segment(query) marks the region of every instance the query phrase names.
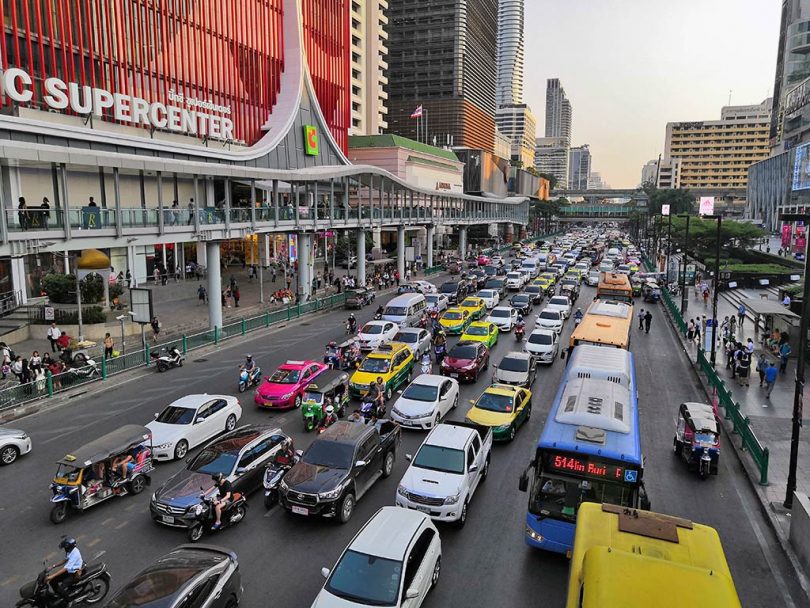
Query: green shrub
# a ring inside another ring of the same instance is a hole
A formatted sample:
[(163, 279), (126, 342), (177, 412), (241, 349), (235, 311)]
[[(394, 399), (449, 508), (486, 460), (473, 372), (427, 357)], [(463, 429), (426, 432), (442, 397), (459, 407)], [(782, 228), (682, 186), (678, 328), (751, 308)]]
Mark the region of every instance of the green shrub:
[(722, 270), (743, 274), (784, 274), (790, 270), (785, 267), (775, 264), (733, 264), (722, 268)]
[(104, 278), (103, 278), (97, 274), (91, 274), (81, 280), (81, 287), (82, 303), (97, 303), (103, 301), (104, 293)]
[[(76, 303), (76, 277), (72, 274), (65, 274), (49, 273), (43, 277), (42, 282), (43, 289), (52, 303)], [(104, 294), (104, 279), (95, 273), (81, 280), (81, 295), (83, 303), (91, 304), (102, 302)], [(113, 298), (113, 289), (117, 289), (119, 297), (122, 289), (116, 285), (110, 287), (110, 298)]]

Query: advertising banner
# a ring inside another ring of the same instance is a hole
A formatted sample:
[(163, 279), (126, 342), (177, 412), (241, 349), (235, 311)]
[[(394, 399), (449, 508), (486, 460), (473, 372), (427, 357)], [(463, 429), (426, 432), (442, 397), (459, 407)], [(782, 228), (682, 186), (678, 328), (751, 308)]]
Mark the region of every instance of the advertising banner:
[(670, 214), (670, 205), (668, 204), (662, 204), (662, 211), (661, 211), (663, 216), (669, 216)]
[(782, 225), (781, 240), (781, 244), (782, 248), (786, 248), (790, 246), (792, 233), (792, 229), (791, 224), (787, 223)]
[(795, 149), (795, 158), (792, 185), (792, 191), (804, 190), (810, 188), (810, 154), (808, 154), (808, 144), (803, 144)]
[(294, 262), (298, 259), (297, 250), (297, 234), (288, 234), (288, 258), (290, 262)]
[(82, 207), (82, 225), (83, 229), (101, 229), (101, 215), (99, 207), (88, 207)]
[(714, 209), (715, 197), (706, 196), (708, 197), (700, 197), (699, 215), (711, 215), (714, 213)]

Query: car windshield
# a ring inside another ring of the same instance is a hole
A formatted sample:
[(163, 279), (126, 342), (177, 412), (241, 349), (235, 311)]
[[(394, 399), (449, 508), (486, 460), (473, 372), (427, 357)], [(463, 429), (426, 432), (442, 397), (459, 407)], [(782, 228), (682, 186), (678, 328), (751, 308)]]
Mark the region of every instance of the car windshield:
[(304, 454), (302, 458), (303, 462), (313, 465), (348, 470), (352, 468), (353, 463), (354, 447), (350, 444), (342, 443), (326, 440), (315, 440), (310, 446)]
[(382, 558), (350, 550), (346, 551), (327, 581), (325, 588), (328, 592), (354, 605), (361, 604), (377, 606), (393, 606), (397, 604), (402, 568), (402, 562)]
[(464, 471), (464, 451), (435, 445), (425, 444), (420, 448), (413, 461), (413, 466), (420, 468), (457, 474), (462, 474)]
[(458, 284), (456, 283), (443, 283), (441, 286), (440, 291), (443, 293), (452, 293), (458, 290)]
[(69, 465), (63, 464), (59, 464), (59, 466), (55, 477), (61, 479), (66, 479), (71, 483), (77, 480), (82, 469)]
[(522, 295), (517, 295), (512, 298), (512, 302), (515, 303), (524, 303), (528, 302), (529, 297), (524, 294), (520, 294)]
[(489, 299), (493, 297), (493, 291), (489, 290), (482, 290), (484, 291), (480, 291), (475, 295), (480, 298), (485, 299)]
[(489, 287), (497, 289), (501, 288), (503, 285), (503, 280), (501, 279), (493, 279), (488, 281), (487, 280), (486, 286)]
[(463, 316), (461, 312), (454, 311), (444, 312), (443, 318), (447, 320), (453, 321), (460, 320), (464, 317)]
[(499, 365), (499, 369), (503, 371), (516, 372), (527, 372), (529, 369), (529, 361), (527, 358), (509, 357), (504, 357)]
[(541, 291), (541, 287), (538, 285), (533, 285), (526, 287), (526, 292), (529, 293), (538, 293)]
[(472, 326), (468, 328), (467, 333), (468, 335), (481, 336), (487, 336), (489, 331), (487, 326)]
[(574, 522), (579, 505), (583, 502), (607, 503), (617, 505), (627, 505), (631, 504), (634, 492), (632, 488), (619, 484), (551, 476), (542, 476), (535, 479), (530, 497), (529, 508), (531, 513)]
[(409, 344), (418, 342), (418, 334), (411, 332), (397, 332), (394, 337), (393, 341), (398, 342), (408, 343)]
[(269, 379), (269, 382), (279, 384), (294, 384), (298, 382), (301, 373), (300, 370), (292, 369), (277, 369)]
[(513, 410), (513, 398), (509, 395), (504, 395), (485, 392), (479, 398), (475, 405), (479, 409), (503, 413), (511, 413)]
[(194, 420), (196, 410), (192, 408), (179, 407), (175, 406), (167, 406), (156, 419), (156, 422), (167, 424), (176, 424), (180, 425), (191, 424)]
[(361, 363), (359, 370), (364, 372), (381, 373), (387, 373), (390, 368), (390, 360), (385, 358), (367, 357)]
[[(159, 569), (151, 568), (139, 574), (121, 590), (116, 595), (109, 603), (105, 604), (108, 608), (130, 608), (134, 607), (149, 608), (157, 606), (172, 606), (176, 599), (177, 590), (182, 588), (189, 580), (199, 575), (202, 571), (201, 567), (185, 563), (172, 567), (167, 567), (164, 563)], [(171, 580), (171, 584), (165, 583)]]
[(431, 385), (425, 385), (414, 382), (406, 388), (402, 395), (404, 398), (417, 401), (432, 402), (436, 401), (438, 393), (438, 387)]
[(377, 335), (383, 333), (384, 326), (376, 324), (367, 324), (362, 328), (361, 333), (371, 335)]
[[(404, 316), (407, 312), (407, 308), (400, 306), (387, 306), (384, 311), (384, 315), (400, 316)], [(364, 333), (380, 333), (380, 331), (371, 331), (365, 332), (365, 328), (370, 328), (375, 326), (366, 326), (364, 329)], [(381, 329), (378, 325), (375, 329)]]
[(198, 454), (189, 465), (188, 469), (195, 472), (212, 475), (217, 473), (221, 473), (226, 476), (230, 474), (238, 456), (238, 452), (224, 452), (214, 447), (207, 447)]
[(553, 340), (551, 336), (547, 334), (541, 333), (533, 333), (528, 337), (528, 342), (532, 344), (543, 345), (549, 345), (553, 344)]
[(498, 318), (507, 318), (511, 316), (511, 311), (507, 309), (493, 309), (490, 314), (490, 316)]
[(521, 275), (520, 273), (515, 272), (511, 272), (507, 274), (507, 278), (510, 279), (520, 279)]
[(470, 360), (475, 358), (477, 353), (477, 347), (473, 345), (465, 344), (467, 345), (457, 345), (453, 347), (449, 353), (450, 358), (463, 359)]
[(307, 391), (305, 391), (303, 395), (303, 401), (312, 403), (321, 404), (324, 396), (323, 393)]
[(473, 299), (466, 299), (462, 302), (461, 306), (465, 307), (476, 308), (479, 306), (479, 302)]
[(561, 297), (553, 297), (549, 300), (549, 304), (558, 305), (568, 306), (568, 302), (567, 298)]
[(432, 294), (434, 295), (429, 295), (425, 296), (426, 302), (429, 304), (434, 304), (438, 303), (439, 299), (439, 295), (437, 294)]

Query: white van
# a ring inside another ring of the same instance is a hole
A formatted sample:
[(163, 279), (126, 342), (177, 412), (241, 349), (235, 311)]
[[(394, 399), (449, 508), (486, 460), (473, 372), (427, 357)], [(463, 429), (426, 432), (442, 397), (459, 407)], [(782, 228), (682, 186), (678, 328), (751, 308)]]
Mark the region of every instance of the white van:
[(539, 270), (542, 272), (547, 269), (547, 265), (549, 253), (545, 252), (541, 252), (536, 258), (538, 263)]
[(384, 310), (382, 318), (387, 321), (391, 321), (398, 324), (401, 327), (412, 327), (417, 325), (427, 307), (425, 296), (418, 293), (407, 293), (396, 297), (389, 301)]
[(521, 268), (529, 271), (531, 278), (536, 278), (539, 274), (539, 263), (536, 257), (523, 260)]

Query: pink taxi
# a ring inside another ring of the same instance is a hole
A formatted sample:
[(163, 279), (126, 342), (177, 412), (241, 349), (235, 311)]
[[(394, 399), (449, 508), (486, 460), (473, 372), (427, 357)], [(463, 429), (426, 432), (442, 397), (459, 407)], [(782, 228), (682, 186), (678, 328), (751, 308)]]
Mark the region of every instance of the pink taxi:
[(304, 361), (298, 361), (290, 360), (283, 364), (271, 375), (265, 378), (256, 391), (254, 399), (255, 403), (261, 407), (277, 409), (287, 409), (300, 407), (305, 387), (318, 375), (329, 367), (324, 364), (310, 360)]
[(478, 257), (477, 262), (479, 266), (485, 266), (489, 264), (490, 264), (490, 257), (485, 254), (480, 254)]

